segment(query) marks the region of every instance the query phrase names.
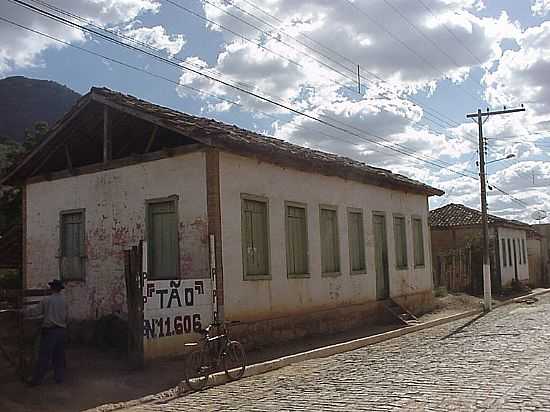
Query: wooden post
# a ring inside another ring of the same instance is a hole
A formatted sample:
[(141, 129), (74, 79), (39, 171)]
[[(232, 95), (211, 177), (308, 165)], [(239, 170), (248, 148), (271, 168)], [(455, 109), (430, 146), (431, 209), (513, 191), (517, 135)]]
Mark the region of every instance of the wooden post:
[(157, 136), (159, 127), (155, 125), (152, 132), (150, 137), (145, 148), (144, 153), (148, 153), (152, 147)]
[(109, 162), (112, 158), (112, 149), (111, 122), (112, 124), (111, 113), (109, 107), (105, 105), (103, 112), (103, 143), (103, 162), (105, 163)]
[(65, 144), (64, 147), (67, 165), (67, 168), (72, 175), (74, 173), (72, 160), (71, 158), (69, 149), (68, 144)]

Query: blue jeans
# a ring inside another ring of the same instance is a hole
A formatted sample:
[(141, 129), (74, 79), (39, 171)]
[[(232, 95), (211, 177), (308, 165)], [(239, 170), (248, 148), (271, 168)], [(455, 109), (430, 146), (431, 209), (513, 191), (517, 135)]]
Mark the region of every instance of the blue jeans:
[(35, 385), (41, 383), (52, 362), (53, 364), (55, 380), (59, 383), (63, 382), (65, 371), (65, 350), (66, 332), (65, 328), (59, 327), (53, 327), (51, 328), (43, 328), (42, 331), (39, 352), (38, 361), (33, 376), (32, 381)]

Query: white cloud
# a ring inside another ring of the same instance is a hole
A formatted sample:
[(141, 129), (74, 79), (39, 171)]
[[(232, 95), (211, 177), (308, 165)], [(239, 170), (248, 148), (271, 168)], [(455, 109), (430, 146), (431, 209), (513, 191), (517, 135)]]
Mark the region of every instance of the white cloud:
[(550, 78), (548, 74), (550, 70), (550, 22), (545, 22), (538, 26), (529, 28), (517, 39), (519, 46), (519, 50), (507, 50), (499, 61), (496, 70), (485, 75), (484, 80), (486, 87), (486, 96), (491, 104), (497, 106), (525, 103), (532, 116), (537, 116), (532, 121), (549, 121), (550, 105)]
[[(0, 75), (9, 73), (14, 70), (42, 64), (39, 59), (40, 53), (48, 48), (62, 48), (61, 44), (57, 42), (3, 22), (0, 25), (0, 38), (10, 40), (0, 42)], [(55, 6), (93, 21), (97, 24), (106, 26), (126, 23), (133, 20), (139, 15), (146, 12), (157, 12), (160, 6), (156, 0), (57, 0)], [(15, 22), (42, 32), (67, 42), (80, 42), (85, 40), (83, 33), (48, 19), (7, 1), (3, 1), (0, 5), (0, 15)]]
[(129, 28), (123, 31), (123, 34), (132, 38), (142, 43), (145, 43), (157, 49), (166, 50), (170, 57), (178, 54), (183, 48), (186, 42), (185, 37), (181, 34), (171, 35), (167, 34), (165, 28), (161, 26), (156, 26), (152, 27), (147, 27)]
[(534, 0), (532, 3), (531, 10), (533, 14), (533, 15), (540, 16), (544, 16), (550, 12), (550, 0)]

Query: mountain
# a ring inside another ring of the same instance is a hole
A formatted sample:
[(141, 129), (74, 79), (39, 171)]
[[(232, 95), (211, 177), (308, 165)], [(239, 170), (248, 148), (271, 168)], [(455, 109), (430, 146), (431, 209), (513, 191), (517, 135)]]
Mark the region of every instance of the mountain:
[(32, 128), (36, 122), (44, 121), (52, 125), (67, 112), (80, 96), (79, 94), (65, 86), (53, 81), (34, 79), (18, 76), (5, 78), (0, 80), (0, 137), (9, 137), (21, 143), (25, 137), (25, 129)]

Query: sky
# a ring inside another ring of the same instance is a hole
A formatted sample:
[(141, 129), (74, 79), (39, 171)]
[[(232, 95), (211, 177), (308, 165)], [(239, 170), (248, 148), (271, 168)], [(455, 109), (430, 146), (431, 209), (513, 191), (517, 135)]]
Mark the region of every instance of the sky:
[[(17, 75), (57, 81), (84, 95), (93, 86), (104, 86), (182, 111), (223, 121), (301, 145), (346, 156), (408, 176), (444, 190), (445, 196), (430, 198), (430, 209), (452, 202), (480, 209), (477, 152), (478, 125), (465, 116), (473, 112), (525, 106), (525, 112), (489, 117), (483, 126), (487, 161), (500, 160), (487, 165), (489, 213), (533, 223), (550, 221), (550, 0), (88, 0), (2, 0), (0, 8), (0, 78)], [(117, 45), (100, 36), (60, 22), (31, 10), (18, 1), (119, 40)], [(279, 105), (251, 96), (249, 91)]]

